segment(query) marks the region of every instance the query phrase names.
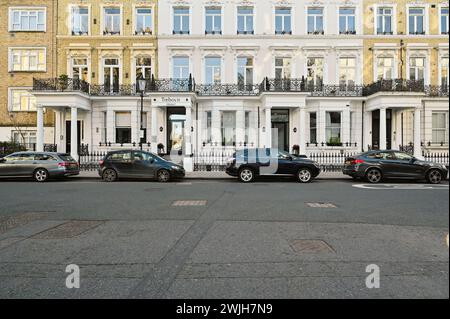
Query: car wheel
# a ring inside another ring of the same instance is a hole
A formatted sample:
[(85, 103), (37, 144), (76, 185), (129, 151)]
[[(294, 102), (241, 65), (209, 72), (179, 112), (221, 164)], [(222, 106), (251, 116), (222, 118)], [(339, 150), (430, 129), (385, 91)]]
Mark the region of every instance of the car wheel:
[(113, 169), (107, 169), (103, 172), (102, 177), (102, 179), (107, 182), (114, 182), (116, 181), (118, 176), (117, 177), (117, 172)]
[(297, 173), (297, 178), (298, 182), (304, 183), (308, 183), (311, 182), (312, 178), (312, 174), (310, 170), (306, 168), (301, 168)]
[(49, 174), (47, 170), (42, 168), (37, 168), (39, 169), (36, 169), (33, 175), (35, 181), (42, 183), (48, 180), (49, 176)]
[(441, 171), (437, 170), (438, 169), (433, 169), (428, 172), (426, 178), (429, 183), (434, 184), (440, 184), (442, 180), (442, 175)]
[(375, 168), (374, 168), (367, 170), (366, 177), (367, 181), (374, 184), (381, 182), (382, 178), (382, 174), (380, 170)]
[(255, 174), (253, 170), (250, 168), (244, 168), (239, 171), (239, 180), (244, 183), (248, 183), (253, 182), (255, 178)]
[(157, 176), (157, 180), (162, 183), (165, 183), (170, 181), (171, 175), (170, 177), (170, 172), (164, 169), (163, 169), (159, 171), (158, 170)]

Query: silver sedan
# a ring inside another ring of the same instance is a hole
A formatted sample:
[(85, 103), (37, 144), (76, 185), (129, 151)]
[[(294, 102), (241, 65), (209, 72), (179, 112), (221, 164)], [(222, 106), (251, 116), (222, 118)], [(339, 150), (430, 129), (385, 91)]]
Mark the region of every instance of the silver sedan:
[(44, 152), (17, 152), (0, 159), (0, 178), (31, 177), (38, 182), (44, 182), (53, 177), (65, 177), (79, 174), (79, 164), (68, 154)]

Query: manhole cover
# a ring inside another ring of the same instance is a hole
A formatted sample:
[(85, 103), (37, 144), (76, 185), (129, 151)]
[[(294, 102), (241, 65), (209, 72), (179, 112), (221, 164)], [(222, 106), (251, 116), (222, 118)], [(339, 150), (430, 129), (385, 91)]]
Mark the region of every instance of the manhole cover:
[(337, 206), (331, 203), (306, 203), (307, 205), (308, 206), (312, 208), (337, 208)]
[(172, 206), (182, 207), (189, 206), (204, 206), (208, 203), (207, 202), (206, 200), (181, 200), (173, 202)]
[(0, 234), (5, 233), (10, 230), (18, 227), (23, 226), (30, 222), (41, 219), (45, 218), (47, 215), (47, 213), (39, 212), (26, 212), (28, 213), (23, 213), (13, 216), (4, 217), (0, 217)]
[(97, 227), (103, 223), (102, 221), (71, 221), (65, 223), (49, 229), (38, 234), (32, 237), (34, 239), (57, 239), (72, 238), (80, 235), (96, 227)]
[(335, 252), (332, 247), (322, 240), (296, 240), (292, 242), (291, 241), (291, 246), (294, 251), (298, 253), (333, 253)]

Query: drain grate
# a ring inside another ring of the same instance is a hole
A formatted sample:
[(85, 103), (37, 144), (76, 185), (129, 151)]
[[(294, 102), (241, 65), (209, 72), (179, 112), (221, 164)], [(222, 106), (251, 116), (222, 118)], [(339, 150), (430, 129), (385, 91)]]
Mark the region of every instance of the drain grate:
[(0, 217), (0, 234), (6, 233), (8, 231), (15, 228), (26, 225), (26, 224), (36, 220), (42, 219), (46, 217), (47, 216), (47, 212), (26, 212), (28, 213), (23, 213), (13, 216), (4, 217)]
[(337, 208), (337, 206), (331, 203), (322, 203), (318, 202), (320, 203), (306, 203), (306, 205), (312, 208)]
[(334, 249), (327, 243), (325, 241), (321, 240), (296, 240), (292, 242), (291, 243), (291, 247), (295, 252), (300, 253), (335, 253)]
[(206, 200), (181, 200), (173, 202), (172, 206), (180, 207), (193, 206), (206, 206), (207, 202)]
[(72, 238), (80, 235), (88, 231), (97, 227), (104, 223), (101, 221), (70, 221), (44, 231), (32, 237), (34, 239), (57, 239)]

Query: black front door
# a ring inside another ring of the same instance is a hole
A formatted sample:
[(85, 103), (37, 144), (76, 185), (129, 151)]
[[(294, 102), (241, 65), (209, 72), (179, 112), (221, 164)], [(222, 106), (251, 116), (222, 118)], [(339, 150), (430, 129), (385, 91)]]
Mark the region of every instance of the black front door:
[[(289, 152), (289, 110), (272, 110), (272, 147), (277, 145), (279, 150), (281, 150)], [(274, 133), (278, 132), (278, 134)]]
[[(71, 149), (71, 121), (66, 121), (66, 152), (69, 153), (70, 153)], [(78, 121), (77, 125), (78, 149), (78, 153), (80, 153), (81, 129), (81, 121)]]
[[(372, 112), (372, 149), (380, 149), (380, 110), (377, 110)], [(386, 110), (386, 143), (387, 149), (391, 149), (392, 147), (392, 110)]]

